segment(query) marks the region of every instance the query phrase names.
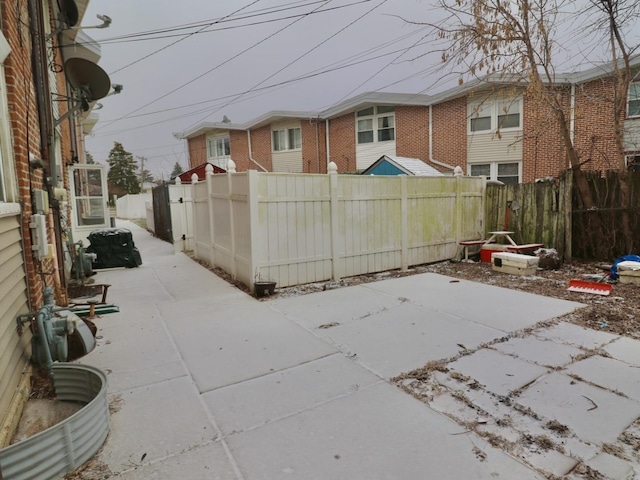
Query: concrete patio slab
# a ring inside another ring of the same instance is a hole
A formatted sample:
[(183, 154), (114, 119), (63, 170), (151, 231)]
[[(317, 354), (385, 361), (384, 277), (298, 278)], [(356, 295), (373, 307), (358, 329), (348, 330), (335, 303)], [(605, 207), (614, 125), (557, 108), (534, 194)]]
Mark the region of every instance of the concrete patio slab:
[(585, 328), (577, 325), (570, 324), (566, 322), (562, 322), (552, 327), (538, 330), (532, 333), (537, 337), (586, 349), (594, 349), (601, 348), (620, 337), (616, 335)]
[(175, 379), (122, 392), (110, 398), (110, 403), (115, 413), (111, 417), (111, 429), (109, 439), (98, 455), (99, 460), (107, 464), (114, 473), (125, 471), (141, 463), (143, 458), (148, 462), (158, 461), (172, 455), (177, 455), (204, 444), (208, 444), (218, 438), (218, 431), (210, 421), (193, 384), (187, 377)]
[[(541, 478), (536, 472), (383, 379), (420, 367), (431, 360), (448, 359), (514, 332), (579, 308), (579, 304), (428, 274), (382, 281), (307, 295), (260, 302), (230, 285), (183, 254), (173, 255), (173, 247), (122, 221), (132, 231), (144, 263), (140, 268), (102, 271), (95, 280), (113, 284), (108, 300), (120, 306), (121, 312), (96, 319), (101, 337), (97, 349), (81, 361), (102, 367), (109, 373), (112, 410), (111, 433), (99, 457), (119, 477), (131, 480), (154, 478), (287, 479), (446, 479)], [(602, 453), (601, 444), (612, 440), (640, 415), (640, 403), (540, 367), (539, 353), (550, 366), (563, 368), (566, 360), (587, 348), (606, 348), (629, 361), (634, 358), (633, 346), (617, 337), (561, 324), (550, 331), (536, 330), (537, 338), (507, 340), (468, 357), (467, 372), (489, 376), (488, 387), (504, 392), (527, 386), (514, 400), (538, 413), (540, 419), (515, 411), (513, 405), (482, 389), (466, 391), (467, 385), (443, 373), (443, 384), (432, 385), (443, 394), (439, 407), (446, 413), (457, 407), (464, 419), (477, 420), (478, 411), (454, 399), (457, 388), (495, 418), (477, 429), (500, 435), (498, 419), (511, 419), (505, 439), (517, 439), (518, 433), (545, 435), (545, 418), (557, 420), (577, 434), (557, 443), (589, 460)], [(560, 475), (571, 463), (562, 455), (539, 453), (528, 447), (523, 458), (544, 471)], [(612, 475), (621, 470), (606, 466)], [(336, 322), (336, 327), (318, 328)]]
[(344, 325), (356, 320), (370, 316), (398, 306), (403, 303), (402, 299), (388, 295), (383, 295), (363, 285), (342, 288), (295, 297), (285, 297), (268, 302), (271, 307), (278, 311), (283, 313), (290, 319), (310, 330), (316, 329), (322, 325), (335, 322)]
[(442, 480), (506, 478), (541, 479), (536, 473), (474, 435), (451, 435), (460, 431), (459, 426), (389, 384), (379, 383), (369, 388), (321, 405), (317, 407), (249, 431), (227, 437), (227, 442), (245, 478), (312, 480), (343, 479), (419, 479), (430, 478)]
[(510, 332), (534, 325), (538, 322), (551, 319), (583, 307), (580, 303), (535, 295), (520, 291), (496, 287), (480, 283), (455, 279), (437, 274), (428, 273), (366, 284), (366, 288), (395, 297), (409, 298), (414, 303), (439, 312), (444, 312), (456, 317), (466, 319), (479, 324), (505, 332)]
[(602, 348), (614, 358), (634, 366), (640, 366), (640, 341), (625, 337), (621, 337)]
[(489, 349), (482, 349), (465, 356), (447, 365), (452, 369), (479, 382), (491, 393), (502, 396), (506, 396), (524, 387), (546, 373), (548, 369), (500, 353)]
[(589, 382), (606, 389), (623, 394), (632, 399), (640, 401), (640, 369), (618, 360), (602, 357), (596, 355), (570, 365), (567, 369), (567, 374), (574, 374)]
[(539, 415), (551, 420), (556, 420), (569, 427), (582, 441), (598, 443), (614, 442), (618, 436), (623, 431), (640, 416), (640, 404), (634, 401), (580, 381), (575, 380), (561, 373), (555, 372), (545, 376), (529, 387), (516, 400), (518, 404), (530, 408)]
[(517, 337), (511, 338), (505, 342), (497, 343), (490, 347), (504, 354), (511, 355), (526, 361), (540, 365), (555, 368), (567, 365), (576, 357), (585, 352), (575, 347), (537, 338), (532, 336), (521, 338)]
[(387, 379), (422, 366), (429, 361), (447, 358), (457, 354), (465, 347), (471, 349), (501, 335), (499, 331), (468, 322), (406, 302), (398, 306), (350, 323), (313, 332), (332, 343), (349, 355), (357, 355), (357, 361), (381, 377)]
[(585, 462), (588, 466), (605, 475), (605, 478), (612, 480), (630, 480), (634, 478), (634, 469), (628, 463), (621, 459), (612, 455), (605, 453), (600, 453), (593, 458)]
[(217, 441), (205, 445), (192, 448), (178, 454), (173, 454), (163, 458), (150, 462), (146, 459), (137, 466), (119, 475), (117, 479), (128, 480), (165, 480), (169, 479), (202, 480), (238, 480), (235, 469), (231, 464), (221, 443)]
[(348, 395), (382, 381), (380, 378), (368, 372), (341, 354), (335, 354), (330, 356), (237, 384), (222, 388), (203, 394), (203, 399), (224, 435), (229, 435), (248, 430), (309, 409), (337, 398)]
[(253, 302), (229, 307), (229, 316), (225, 315), (225, 310), (218, 309), (208, 312), (201, 312), (198, 318), (188, 317), (167, 320), (167, 326), (176, 343), (177, 347), (201, 393), (274, 372), (333, 354), (336, 350), (301, 327), (274, 313), (259, 302)]

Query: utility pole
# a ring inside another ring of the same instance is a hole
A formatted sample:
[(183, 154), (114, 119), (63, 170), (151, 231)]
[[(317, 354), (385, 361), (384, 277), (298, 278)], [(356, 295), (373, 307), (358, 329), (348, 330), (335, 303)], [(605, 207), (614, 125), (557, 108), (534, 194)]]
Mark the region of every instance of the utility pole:
[(144, 179), (145, 175), (144, 164), (147, 158), (139, 156), (138, 158), (140, 161), (141, 166), (140, 167), (140, 190), (143, 191), (144, 185)]

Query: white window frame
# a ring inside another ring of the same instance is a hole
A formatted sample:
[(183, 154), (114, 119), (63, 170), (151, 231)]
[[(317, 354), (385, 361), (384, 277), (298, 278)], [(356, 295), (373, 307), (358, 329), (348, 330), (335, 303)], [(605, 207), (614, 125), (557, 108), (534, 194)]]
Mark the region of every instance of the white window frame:
[(11, 50), (9, 45), (1, 31), (0, 34), (0, 205), (0, 215), (15, 210), (8, 205), (11, 202), (17, 202), (17, 192), (11, 131), (6, 82), (5, 81), (4, 62)]
[[(640, 117), (640, 82), (632, 82), (629, 86), (629, 90), (627, 100), (627, 118), (636, 118)], [(634, 108), (631, 107), (632, 102), (634, 102)]]
[[(476, 102), (472, 102), (468, 104), (468, 112), (467, 131), (468, 135), (483, 134), (494, 134), (498, 129), (502, 132), (517, 131), (521, 131), (523, 119), (522, 108), (522, 97), (507, 99), (503, 98)], [(510, 116), (508, 115), (518, 115), (518, 126), (510, 127), (500, 126), (500, 117)], [(489, 128), (485, 128), (473, 130), (474, 120), (490, 118), (490, 124)]]
[(272, 152), (294, 151), (302, 149), (302, 142), (301, 127), (292, 127), (288, 128), (273, 129), (271, 137), (272, 148)]
[[(229, 136), (212, 136), (207, 138), (207, 158), (212, 160), (221, 159), (228, 159), (230, 156), (230, 140)], [(223, 153), (222, 155), (218, 154), (220, 149), (222, 149)]]
[(482, 166), (489, 166), (489, 175), (485, 175), (488, 180), (500, 180), (500, 178), (510, 177), (513, 178), (516, 176), (512, 175), (499, 175), (499, 165), (508, 165), (517, 164), (518, 166), (517, 183), (522, 183), (522, 162), (518, 161), (502, 161), (500, 162), (474, 162), (468, 163), (467, 170), (468, 175), (473, 176), (473, 167)]
[[(364, 145), (372, 143), (394, 142), (396, 138), (395, 111), (395, 106), (373, 106), (355, 112), (355, 117), (356, 141), (358, 145)], [(359, 133), (372, 132), (371, 141), (361, 141)], [(389, 132), (390, 130), (392, 138), (384, 140), (380, 140), (381, 132)], [(388, 125), (384, 126), (385, 119), (389, 119)], [(368, 110), (372, 113), (367, 114)]]

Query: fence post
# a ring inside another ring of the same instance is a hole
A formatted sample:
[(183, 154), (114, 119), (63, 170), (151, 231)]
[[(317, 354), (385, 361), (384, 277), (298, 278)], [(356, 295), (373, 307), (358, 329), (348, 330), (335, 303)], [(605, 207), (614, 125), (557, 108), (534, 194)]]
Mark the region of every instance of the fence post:
[[(195, 172), (191, 177), (191, 194), (192, 198), (193, 206), (194, 217), (196, 216), (197, 205), (196, 186), (198, 180), (198, 176)], [(200, 259), (199, 251), (198, 246), (197, 223), (194, 218), (193, 227), (193, 244), (194, 255), (196, 259)]]
[[(455, 192), (454, 206), (455, 218), (455, 240), (456, 250), (460, 241), (465, 240), (461, 238), (462, 234), (462, 218), (463, 214), (462, 210), (463, 206), (463, 202), (461, 201), (462, 177), (462, 170), (460, 169), (455, 171), (454, 170)], [(457, 255), (457, 249), (456, 252)]]
[(401, 271), (407, 271), (409, 259), (408, 256), (408, 218), (407, 179), (406, 175), (400, 175), (401, 195)]
[(215, 231), (214, 225), (215, 221), (213, 210), (213, 200), (212, 196), (213, 192), (212, 180), (213, 174), (213, 167), (211, 164), (207, 164), (205, 168), (205, 179), (207, 186), (207, 216), (209, 227), (209, 235), (210, 241), (209, 250), (209, 258), (212, 266), (216, 266), (215, 257), (215, 243), (214, 239)]
[[(254, 283), (260, 276), (261, 272), (259, 271), (260, 259), (260, 245), (262, 241), (260, 237), (262, 231), (259, 224), (259, 208), (258, 189), (259, 173), (255, 170), (248, 170), (248, 195), (247, 199), (249, 212), (249, 223), (250, 245), (249, 270), (253, 276), (249, 283), (250, 291), (255, 292)], [(270, 274), (268, 280), (279, 281)]]
[(564, 242), (564, 262), (572, 262), (572, 210), (573, 202), (572, 204), (573, 177), (572, 170), (569, 169), (565, 175), (564, 188)]
[(227, 167), (228, 195), (229, 226), (230, 234), (231, 266), (231, 273), (233, 280), (237, 279), (236, 255), (235, 240), (235, 228), (233, 202), (233, 190), (232, 174), (236, 173), (236, 163), (231, 159), (229, 159)]
[(341, 272), (339, 267), (338, 236), (338, 185), (339, 177), (337, 173), (337, 166), (334, 162), (330, 162), (328, 166), (328, 170), (330, 194), (330, 214), (331, 236), (331, 251), (332, 273), (332, 281), (339, 281)]

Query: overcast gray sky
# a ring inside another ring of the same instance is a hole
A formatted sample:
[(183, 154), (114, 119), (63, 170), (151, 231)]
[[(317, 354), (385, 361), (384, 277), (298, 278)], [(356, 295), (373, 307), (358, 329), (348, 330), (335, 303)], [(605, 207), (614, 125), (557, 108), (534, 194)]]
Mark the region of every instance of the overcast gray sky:
[[(102, 58), (98, 64), (110, 75), (112, 82), (124, 85), (123, 93), (103, 98), (100, 120), (85, 143), (97, 162), (104, 163), (115, 140), (131, 153), (148, 158), (147, 167), (157, 178), (168, 177), (176, 161), (186, 168), (185, 142), (172, 136), (204, 121), (221, 121), (225, 114), (235, 123), (241, 123), (272, 110), (318, 110), (365, 91), (381, 91), (433, 94), (450, 87), (456, 79), (438, 71), (440, 55), (428, 53), (432, 47), (425, 27), (406, 23), (402, 17), (417, 22), (435, 20), (438, 13), (428, 0), (135, 0), (92, 0), (83, 20), (82, 26), (99, 24), (96, 13), (112, 17), (111, 28), (85, 30), (102, 45)], [(163, 33), (138, 35), (161, 29)], [(291, 81), (306, 76), (305, 80)]]

